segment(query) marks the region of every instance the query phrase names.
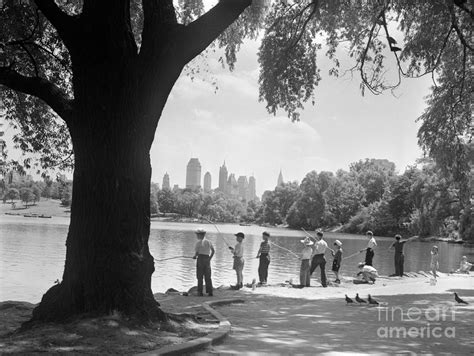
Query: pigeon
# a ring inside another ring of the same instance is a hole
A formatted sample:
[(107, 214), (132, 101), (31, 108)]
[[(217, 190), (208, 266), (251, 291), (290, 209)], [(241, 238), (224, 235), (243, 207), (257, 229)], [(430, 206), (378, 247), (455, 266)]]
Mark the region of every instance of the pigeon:
[(462, 304), (468, 304), (468, 303), (459, 297), (456, 292), (454, 292), (455, 300), (457, 303)]
[(379, 304), (376, 300), (372, 298), (370, 294), (368, 296), (368, 300), (369, 304), (374, 305), (379, 305)]
[(346, 295), (345, 294), (345, 298), (347, 305), (353, 303), (355, 302), (351, 299), (351, 298)]
[(356, 300), (359, 304), (363, 303), (367, 303), (368, 302), (360, 298), (358, 293), (357, 293), (355, 298)]

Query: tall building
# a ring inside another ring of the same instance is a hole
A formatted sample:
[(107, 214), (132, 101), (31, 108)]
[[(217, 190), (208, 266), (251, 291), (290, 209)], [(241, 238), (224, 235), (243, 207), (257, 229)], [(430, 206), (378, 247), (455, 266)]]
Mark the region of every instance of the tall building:
[(219, 172), (219, 182), (218, 189), (223, 192), (227, 192), (227, 191), (228, 171), (225, 165), (225, 161), (224, 160), (223, 166), (220, 167)]
[(249, 176), (248, 193), (248, 201), (251, 201), (256, 199), (256, 181), (254, 177), (252, 175), (250, 178)]
[(277, 186), (282, 186), (284, 183), (281, 169), (278, 177)]
[(162, 184), (162, 188), (163, 190), (167, 189), (165, 190), (170, 190), (170, 182), (168, 173), (166, 172), (163, 178)]
[(204, 176), (204, 191), (206, 192), (210, 192), (211, 190), (211, 176), (210, 172), (206, 172), (206, 174)]
[(199, 189), (201, 186), (201, 165), (198, 159), (199, 158), (191, 158), (189, 162), (188, 163), (186, 173), (186, 188), (189, 189)]
[(232, 172), (229, 176), (227, 183), (227, 189), (226, 193), (231, 196), (234, 197), (238, 197), (239, 193), (239, 187), (237, 182), (233, 173)]
[(247, 200), (248, 198), (248, 184), (247, 177), (245, 176), (240, 176), (237, 181), (238, 185), (238, 193), (239, 197), (243, 200)]

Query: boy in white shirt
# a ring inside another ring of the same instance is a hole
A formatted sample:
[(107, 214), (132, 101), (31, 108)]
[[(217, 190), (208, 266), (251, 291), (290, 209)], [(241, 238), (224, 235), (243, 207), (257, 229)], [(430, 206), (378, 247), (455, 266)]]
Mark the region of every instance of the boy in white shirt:
[(239, 289), (243, 287), (243, 275), (244, 261), (243, 254), (244, 250), (243, 249), (242, 242), (245, 237), (244, 233), (240, 232), (234, 235), (236, 236), (237, 243), (234, 248), (230, 247), (228, 248), (232, 251), (234, 260), (233, 263), (233, 268), (236, 272), (237, 278), (237, 283), (233, 289)]
[(312, 249), (313, 242), (308, 236), (304, 240), (300, 240), (304, 245), (302, 252), (300, 271), (300, 287), (310, 287), (310, 262), (313, 250)]
[(375, 284), (376, 277), (379, 277), (377, 270), (373, 267), (367, 265), (362, 262), (358, 265), (360, 272), (356, 275), (362, 275), (362, 279), (367, 283), (371, 282)]
[(374, 251), (377, 245), (376, 241), (373, 235), (372, 231), (367, 231), (366, 235), (369, 239), (367, 246), (365, 249), (360, 250), (360, 252), (366, 251), (365, 261), (365, 265), (367, 266), (371, 266), (373, 265)]
[(215, 250), (211, 242), (205, 238), (206, 232), (205, 230), (200, 228), (195, 231), (196, 236), (198, 240), (195, 245), (195, 254), (193, 258), (197, 260), (196, 268), (196, 272), (198, 283), (198, 295), (203, 297), (203, 279), (205, 280), (206, 292), (209, 296), (213, 296), (213, 289), (211, 275), (211, 267), (210, 262), (215, 252)]

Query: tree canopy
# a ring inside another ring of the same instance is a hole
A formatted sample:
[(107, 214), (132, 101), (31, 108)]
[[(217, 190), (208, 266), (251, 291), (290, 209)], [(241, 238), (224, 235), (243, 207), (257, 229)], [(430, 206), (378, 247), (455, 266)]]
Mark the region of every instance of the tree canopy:
[[(291, 1), (254, 0), (252, 5), (212, 44), (224, 48), (226, 63), (233, 69), (240, 46), (245, 39), (264, 36), (259, 52), (260, 72), (260, 96), (271, 113), (283, 108), (294, 120), (298, 118), (305, 102), (315, 102), (314, 90), (321, 78), (317, 59), (320, 52), (332, 59), (334, 65), (328, 72), (335, 76), (351, 73), (360, 75), (362, 93), (367, 90), (374, 94), (396, 88), (403, 78), (415, 78), (426, 75), (433, 76), (433, 86), (426, 111), (421, 117), (420, 144), (426, 152), (443, 162), (446, 167), (465, 172), (466, 153), (465, 144), (472, 138), (470, 101), (473, 88), (472, 71), (468, 70), (473, 64), (472, 21), (474, 14), (471, 2), (461, 0), (413, 1), (378, 0), (370, 1), (319, 1), (313, 0)], [(68, 130), (58, 116), (64, 116), (74, 97), (71, 52), (63, 35), (68, 27), (75, 27), (79, 31), (82, 22), (87, 20), (87, 1), (74, 0), (66, 1), (47, 1), (38, 8), (33, 1), (2, 0), (0, 44), (0, 84), (4, 85), (1, 96), (6, 108), (6, 118), (12, 121), (21, 133), (14, 138), (20, 148), (28, 152), (41, 152), (42, 167), (72, 165)], [(113, 7), (120, 7), (130, 14), (124, 26), (134, 37), (133, 51), (144, 52), (142, 39), (146, 36), (146, 1), (131, 0), (104, 8), (102, 16), (113, 17)], [(176, 26), (197, 27), (193, 21), (204, 13), (205, 7), (202, 0), (164, 1)], [(224, 0), (220, 3), (233, 3), (245, 9), (251, 0)], [(347, 56), (354, 62), (350, 68), (341, 68), (340, 59)], [(190, 66), (186, 70), (193, 75), (200, 70), (199, 66)], [(200, 22), (214, 15), (209, 12)], [(100, 11), (92, 6), (90, 11)], [(96, 41), (107, 40), (103, 36)], [(55, 16), (49, 20), (45, 16)]]

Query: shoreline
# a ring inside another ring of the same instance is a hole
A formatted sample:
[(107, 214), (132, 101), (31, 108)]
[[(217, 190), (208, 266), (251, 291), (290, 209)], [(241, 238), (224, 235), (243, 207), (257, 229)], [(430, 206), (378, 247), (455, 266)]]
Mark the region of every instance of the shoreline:
[[(34, 224), (57, 225), (63, 225), (68, 226), (70, 222), (70, 216), (58, 216), (52, 215), (48, 218), (43, 218), (40, 216), (29, 216), (25, 217), (24, 214), (9, 214), (5, 213), (0, 215), (0, 224), (5, 223)], [(257, 229), (262, 231), (266, 230), (275, 233), (282, 236), (282, 232), (286, 232), (288, 236), (305, 236), (303, 231), (296, 229), (291, 229), (287, 227), (280, 227), (276, 226), (272, 227), (255, 224), (247, 225), (241, 225), (238, 223), (216, 223), (220, 228), (220, 230), (226, 230), (226, 227), (231, 227), (233, 230), (225, 231), (219, 231), (225, 233), (233, 233), (236, 228), (242, 230)], [(207, 231), (217, 232), (211, 223), (204, 221), (200, 222), (190, 221), (186, 219), (178, 221), (159, 218), (151, 218), (150, 223), (150, 229), (162, 229), (167, 227), (171, 229), (178, 229), (178, 227), (189, 226), (187, 230), (192, 231), (198, 227), (207, 226), (211, 226)], [(451, 244), (459, 244), (469, 248), (474, 247), (474, 242), (463, 240), (456, 240), (447, 238), (432, 236), (426, 237), (419, 237), (417, 241), (430, 243), (437, 242), (443, 242)], [(365, 235), (341, 232), (329, 229), (324, 232), (329, 234), (341, 234), (349, 236), (358, 237), (365, 239)], [(377, 236), (377, 238), (386, 239), (393, 239), (393, 237), (381, 236)], [(34, 215), (36, 213), (29, 213)]]
[[(349, 278), (340, 285), (323, 288), (319, 285), (301, 289), (278, 285), (263, 286), (255, 289), (245, 287), (238, 291), (216, 287), (213, 297), (184, 296), (178, 293), (156, 293), (155, 297), (164, 311), (181, 315), (194, 315), (203, 317), (215, 325), (211, 316), (203, 311), (205, 303), (222, 301), (231, 298), (242, 299), (243, 303), (218, 306), (213, 307), (230, 322), (233, 331), (217, 345), (210, 346), (203, 352), (238, 354), (258, 353), (285, 354), (311, 354), (329, 352), (350, 352), (386, 354), (413, 352), (418, 353), (446, 353), (469, 354), (474, 347), (471, 328), (465, 327), (474, 323), (474, 273), (462, 275), (441, 273), (436, 285), (429, 284), (429, 275), (425, 272), (405, 277), (379, 277), (375, 284), (354, 284)], [(38, 327), (35, 333), (42, 333), (49, 339), (56, 338), (57, 344), (41, 345), (42, 349), (28, 349), (28, 342), (38, 342), (38, 334), (28, 339), (2, 340), (0, 352), (4, 352), (6, 347), (16, 347), (16, 352), (56, 352), (60, 349), (79, 353), (85, 346), (89, 348), (112, 347), (103, 344), (103, 338), (110, 335), (88, 335), (79, 337), (70, 324)], [(183, 337), (169, 331), (155, 331), (151, 333), (161, 341), (144, 349), (143, 345), (135, 343), (139, 336), (131, 329), (121, 326), (122, 321), (113, 316), (104, 318), (106, 326), (95, 330), (111, 327), (118, 331), (113, 347), (132, 353), (144, 352), (159, 353), (161, 348), (173, 345), (184, 345), (194, 342), (199, 336)], [(456, 338), (445, 337), (428, 339), (422, 337), (386, 338), (380, 331), (423, 326), (427, 324), (442, 330), (455, 330)], [(28, 303), (7, 301), (0, 303), (2, 319), (0, 329), (4, 331), (28, 317)], [(354, 305), (345, 305), (345, 294), (353, 299), (357, 292), (365, 301), (369, 293), (379, 302), (380, 306)], [(430, 319), (433, 311), (446, 311), (453, 319)], [(454, 302), (453, 291), (457, 292), (470, 304), (461, 306)], [(19, 305), (16, 315), (5, 313), (14, 309), (4, 307), (6, 303)], [(386, 316), (385, 310), (392, 310), (391, 320), (380, 320), (381, 315)], [(211, 335), (216, 328), (206, 325), (207, 335)], [(131, 342), (129, 335), (137, 335)], [(318, 342), (314, 342), (315, 335), (318, 335)], [(411, 319), (404, 316), (411, 313)], [(398, 311), (394, 318), (393, 310)], [(98, 323), (94, 320), (85, 323)], [(414, 318), (419, 313), (422, 317)], [(53, 336), (52, 327), (56, 328)]]

